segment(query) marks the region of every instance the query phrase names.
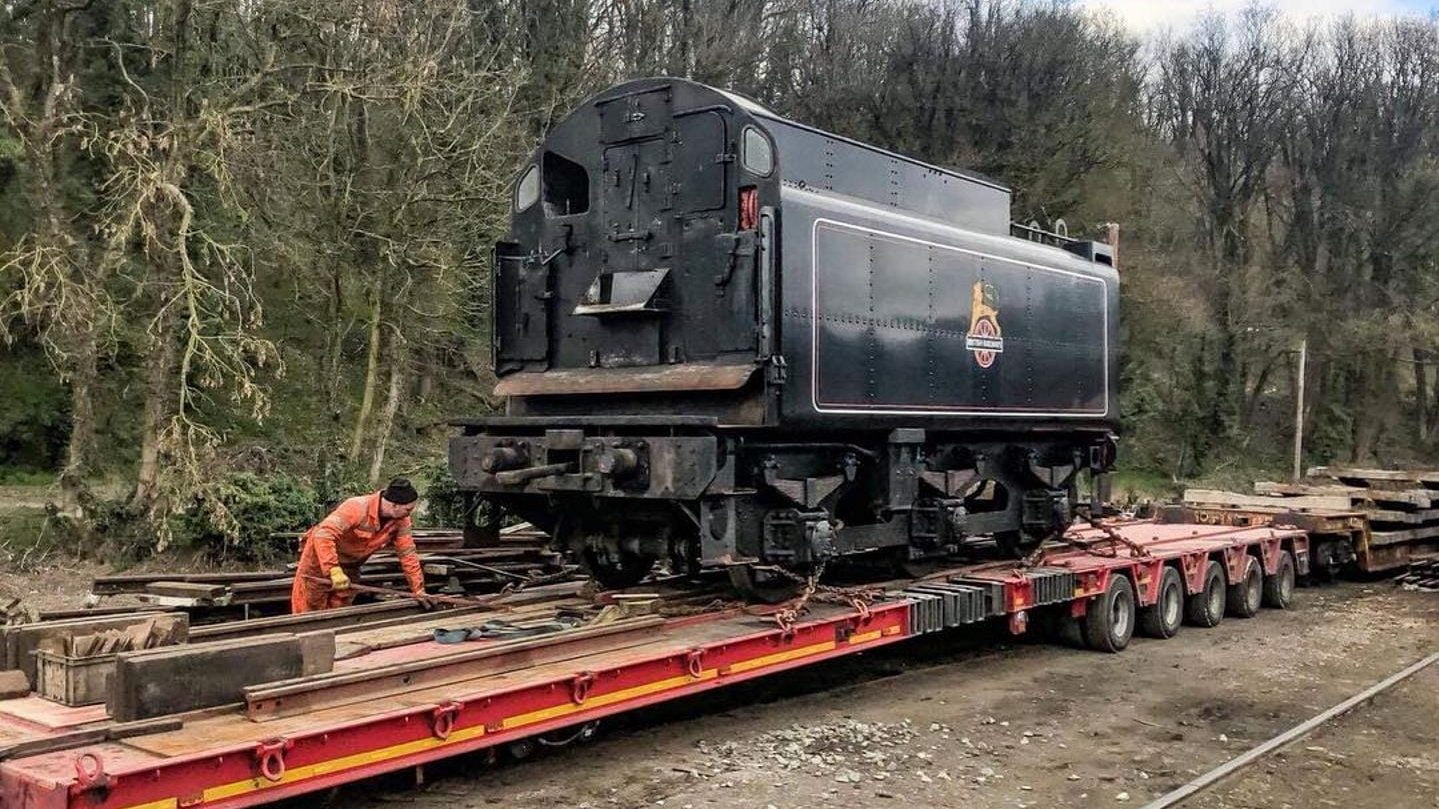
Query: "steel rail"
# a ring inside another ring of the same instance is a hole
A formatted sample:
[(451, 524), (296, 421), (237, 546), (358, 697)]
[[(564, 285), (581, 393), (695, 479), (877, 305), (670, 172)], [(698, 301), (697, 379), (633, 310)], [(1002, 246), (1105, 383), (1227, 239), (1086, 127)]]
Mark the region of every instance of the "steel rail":
[(1310, 734), (1326, 723), (1350, 711), (1386, 690), (1439, 661), (1439, 653), (1434, 653), (1304, 722), (1226, 762), (1176, 789), (1142, 806), (1141, 809), (1167, 809), (1181, 803), (1268, 755)]

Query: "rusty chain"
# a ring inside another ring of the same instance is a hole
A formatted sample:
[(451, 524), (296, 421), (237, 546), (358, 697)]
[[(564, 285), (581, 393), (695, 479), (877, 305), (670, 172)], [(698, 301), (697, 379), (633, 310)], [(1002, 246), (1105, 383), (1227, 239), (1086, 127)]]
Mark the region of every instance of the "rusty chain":
[(866, 619), (870, 613), (870, 606), (883, 592), (882, 588), (872, 587), (842, 587), (831, 585), (821, 585), (819, 581), (824, 571), (826, 562), (822, 561), (808, 576), (801, 576), (778, 566), (772, 568), (778, 574), (803, 586), (802, 592), (771, 616), (782, 631), (790, 632), (811, 601), (838, 604), (849, 606)]
[[(1102, 550), (1091, 543), (1069, 538), (1064, 532), (1053, 538), (1054, 540), (1091, 555), (1106, 558), (1118, 558), (1119, 552), (1116, 546), (1121, 545), (1128, 548), (1132, 558), (1145, 558), (1151, 556), (1150, 551), (1142, 545), (1125, 537), (1113, 527), (1105, 524), (1098, 518), (1090, 514), (1085, 514), (1083, 518), (1088, 525), (1103, 534), (1112, 543)], [(1041, 563), (1048, 549), (1042, 545), (1024, 558), (1020, 564), (1024, 567), (1034, 567)]]

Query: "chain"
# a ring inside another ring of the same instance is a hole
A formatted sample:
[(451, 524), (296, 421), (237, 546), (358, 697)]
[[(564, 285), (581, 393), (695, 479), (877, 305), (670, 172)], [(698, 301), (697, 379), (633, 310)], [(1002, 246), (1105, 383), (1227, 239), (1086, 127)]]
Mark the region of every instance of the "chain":
[[(1101, 533), (1112, 543), (1102, 549), (1089, 542), (1084, 542), (1073, 539), (1062, 533), (1054, 539), (1070, 547), (1098, 557), (1109, 558), (1118, 558), (1119, 552), (1116, 546), (1122, 545), (1129, 549), (1131, 557), (1143, 558), (1151, 555), (1147, 548), (1125, 537), (1113, 527), (1105, 524), (1098, 518), (1090, 514), (1085, 514), (1083, 518), (1088, 525)], [(1023, 567), (1035, 567), (1042, 561), (1048, 550), (1042, 545), (1022, 560)]]
[(773, 570), (781, 576), (802, 585), (802, 592), (772, 616), (781, 631), (790, 632), (811, 601), (847, 605), (860, 614), (862, 620), (869, 617), (871, 604), (883, 593), (882, 588), (870, 587), (842, 587), (819, 584), (826, 564), (823, 560), (808, 576), (801, 576), (776, 565)]
[[(1100, 519), (1090, 514), (1085, 517), (1090, 526), (1104, 534), (1108, 539), (1117, 544), (1129, 548), (1132, 557), (1143, 558), (1151, 555), (1150, 551), (1144, 546), (1125, 537), (1113, 527), (1102, 523)], [(1118, 556), (1118, 551), (1114, 550), (1111, 555)]]

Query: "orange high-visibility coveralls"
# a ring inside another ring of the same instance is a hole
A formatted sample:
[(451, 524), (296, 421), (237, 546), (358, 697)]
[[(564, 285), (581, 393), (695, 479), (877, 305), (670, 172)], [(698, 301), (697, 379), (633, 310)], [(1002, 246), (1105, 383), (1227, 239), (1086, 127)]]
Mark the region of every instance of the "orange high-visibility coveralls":
[(306, 533), (292, 589), (291, 609), (294, 614), (346, 606), (356, 598), (353, 590), (334, 591), (329, 584), (314, 579), (328, 579), (331, 568), (339, 566), (352, 581), (359, 582), (359, 567), (375, 552), (387, 546), (393, 546), (412, 594), (423, 594), (424, 576), (411, 531), (411, 518), (390, 519), (381, 525), (380, 510), (381, 492), (348, 498), (321, 522)]

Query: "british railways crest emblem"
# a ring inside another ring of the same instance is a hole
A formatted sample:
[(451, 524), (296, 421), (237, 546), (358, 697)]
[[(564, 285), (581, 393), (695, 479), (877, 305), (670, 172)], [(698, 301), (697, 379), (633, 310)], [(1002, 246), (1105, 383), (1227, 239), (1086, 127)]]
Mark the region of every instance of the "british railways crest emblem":
[(990, 368), (1003, 351), (1004, 343), (998, 318), (997, 297), (994, 286), (977, 279), (972, 288), (971, 323), (965, 338), (965, 346), (968, 351), (972, 352), (978, 365), (982, 368)]

